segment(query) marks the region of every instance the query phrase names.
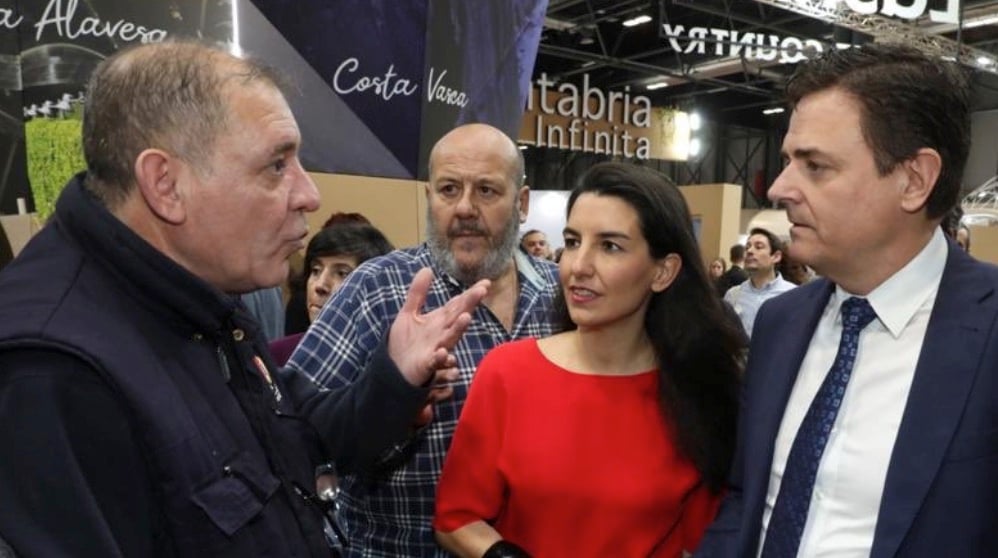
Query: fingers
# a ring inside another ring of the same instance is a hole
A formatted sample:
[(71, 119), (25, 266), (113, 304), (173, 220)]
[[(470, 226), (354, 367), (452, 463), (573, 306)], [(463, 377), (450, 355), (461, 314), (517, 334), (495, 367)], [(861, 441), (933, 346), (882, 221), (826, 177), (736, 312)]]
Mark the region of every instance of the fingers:
[(470, 287), (460, 294), (454, 297), (444, 306), (446, 314), (450, 317), (457, 316), (463, 313), (471, 313), (487, 294), (490, 283), (488, 280), (481, 280)]
[(433, 416), (433, 410), (432, 403), (431, 403), (424, 406), (419, 412), (413, 421), (413, 426), (417, 428), (424, 426), (432, 420)]
[(486, 295), (491, 285), (491, 281), (486, 279), (482, 279), (466, 290), (465, 294), (477, 297), (477, 298), (472, 306), (477, 305)]
[(428, 398), (431, 403), (435, 403), (449, 398), (454, 394), (453, 385), (458, 379), (459, 375), (459, 371), (455, 365), (450, 367), (438, 369), (435, 373)]
[(433, 387), (446, 386), (458, 380), (459, 376), (459, 371), (457, 367), (453, 365), (436, 370), (433, 381)]
[(457, 362), (455, 358), (445, 347), (438, 347), (431, 356), (431, 360), (427, 367), (428, 370), (436, 370), (451, 367)]
[(428, 368), (435, 371), (434, 376), (434, 383), (439, 383), (445, 381), (451, 381), (455, 378), (445, 380), (441, 378), (440, 371), (452, 368), (456, 368), (457, 362), (455, 356), (444, 348), (441, 347), (436, 350), (432, 356)]
[(462, 313), (455, 318), (452, 322), (444, 327), (441, 331), (441, 337), (438, 345), (443, 348), (449, 349), (453, 347), (470, 324), (472, 319), (469, 313)]
[(424, 304), (431, 283), (433, 278), (433, 273), (430, 268), (424, 267), (417, 272), (412, 281), (406, 296), (406, 300), (399, 314), (417, 314)]
[(444, 384), (439, 389), (435, 388), (431, 390), (428, 398), (430, 403), (433, 404), (443, 401), (453, 396), (454, 390), (451, 384)]
[(427, 397), (427, 402), (425, 406), (421, 408), (413, 422), (413, 426), (418, 427), (422, 427), (429, 423), (433, 419), (434, 413), (433, 406), (437, 403), (452, 397), (454, 393), (453, 382), (457, 380), (459, 375), (459, 370), (455, 367), (451, 367), (436, 371), (431, 389)]
[(424, 267), (413, 277), (403, 306), (390, 327), (388, 342), (389, 357), (395, 362), (404, 377), (413, 385), (423, 385), (436, 369), (455, 367), (456, 363), (447, 353), (459, 340), (472, 321), (471, 314), (487, 293), (490, 283), (486, 280), (479, 281), (463, 292), (451, 299), (441, 307), (421, 315), (433, 278), (433, 271)]

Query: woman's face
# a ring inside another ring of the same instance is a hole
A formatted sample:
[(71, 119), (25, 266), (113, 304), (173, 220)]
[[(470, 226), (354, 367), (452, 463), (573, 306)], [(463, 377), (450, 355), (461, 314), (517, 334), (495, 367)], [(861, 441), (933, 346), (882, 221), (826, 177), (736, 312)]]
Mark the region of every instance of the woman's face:
[(323, 306), (330, 297), (340, 286), (344, 280), (358, 265), (355, 256), (335, 255), (329, 256), (319, 256), (315, 258), (309, 270), (306, 284), (307, 306), (310, 321), (314, 322), (318, 316)]
[(651, 257), (648, 244), (642, 233), (639, 215), (628, 203), (616, 197), (584, 193), (578, 197), (569, 214), (564, 234), (565, 246), (559, 265), (561, 284), (571, 319), (581, 329), (598, 329), (610, 326), (629, 328), (637, 332), (643, 328), (644, 315), (651, 295), (666, 288), (678, 270), (677, 260), (667, 264)]
[(722, 262), (718, 260), (713, 260), (710, 265), (709, 271), (711, 278), (718, 279), (724, 272), (724, 268)]

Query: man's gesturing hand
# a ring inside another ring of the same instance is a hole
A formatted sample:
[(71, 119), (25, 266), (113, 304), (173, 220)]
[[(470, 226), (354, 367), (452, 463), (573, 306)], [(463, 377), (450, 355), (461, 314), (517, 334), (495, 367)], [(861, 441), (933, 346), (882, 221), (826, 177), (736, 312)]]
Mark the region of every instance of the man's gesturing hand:
[(416, 274), (408, 291), (405, 303), (390, 328), (388, 343), (389, 355), (404, 376), (411, 384), (419, 386), (428, 382), (439, 371), (455, 367), (455, 360), (448, 358), (449, 352), (457, 342), (471, 321), (471, 312), (484, 297), (490, 284), (488, 280), (482, 280), (448, 301), (446, 305), (424, 314), (420, 313), (433, 278), (433, 272), (428, 268), (423, 268)]

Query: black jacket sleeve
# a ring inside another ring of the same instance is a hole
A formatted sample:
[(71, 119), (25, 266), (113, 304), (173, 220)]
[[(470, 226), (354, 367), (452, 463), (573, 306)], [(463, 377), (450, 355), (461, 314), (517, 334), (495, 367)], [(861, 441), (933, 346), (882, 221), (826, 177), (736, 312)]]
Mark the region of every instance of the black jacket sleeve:
[(387, 335), (373, 354), (366, 368), (350, 386), (335, 390), (321, 389), (305, 375), (286, 368), (280, 372), (282, 382), (289, 391), (297, 409), (317, 431), (339, 472), (348, 473), (371, 468), (387, 450), (409, 438), (416, 415), (426, 402), (429, 394), (429, 387), (410, 385), (387, 354)]
[(132, 430), (129, 414), (110, 388), (88, 364), (67, 354), (48, 350), (19, 349), (0, 352), (0, 534), (19, 557), (106, 556), (151, 556), (156, 554), (155, 499), (141, 450)]

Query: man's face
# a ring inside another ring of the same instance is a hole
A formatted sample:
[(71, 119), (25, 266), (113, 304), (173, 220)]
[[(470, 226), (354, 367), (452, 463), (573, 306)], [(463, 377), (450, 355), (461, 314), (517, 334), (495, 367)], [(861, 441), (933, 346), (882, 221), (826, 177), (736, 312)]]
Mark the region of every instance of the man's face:
[(754, 234), (747, 239), (744, 263), (744, 269), (749, 273), (766, 275), (772, 273), (779, 262), (782, 254), (778, 251), (774, 253), (771, 248), (769, 240), (767, 236), (762, 234)]
[(449, 274), (468, 285), (482, 278), (496, 279), (508, 267), (517, 243), (518, 227), (527, 203), (527, 188), (516, 186), (511, 175), (511, 162), (505, 150), (497, 149), (494, 141), (473, 141), (472, 137), (464, 138), (460, 133), (435, 150), (427, 189), (428, 201), (428, 243), (435, 257)]
[(891, 243), (899, 228), (899, 221), (905, 217), (900, 201), (906, 183), (906, 175), (901, 165), (884, 176), (879, 176), (872, 151), (862, 135), (859, 103), (852, 95), (838, 88), (831, 88), (804, 97), (798, 104), (791, 118), (788, 132), (782, 145), (786, 166), (769, 190), (768, 198), (784, 207), (791, 223), (789, 252), (792, 257), (834, 280), (841, 277), (863, 277), (891, 252)]
[(317, 189), (298, 161), (300, 134), (292, 113), (280, 92), (271, 86), (258, 82), (248, 85), (229, 85), (227, 127), (217, 138), (207, 168), (200, 171), (184, 163), (178, 187), (185, 199), (186, 216), (178, 254), (186, 267), (223, 291), (237, 293), (281, 284), (288, 274), (288, 256), (304, 247), (303, 240), (307, 232), (304, 212), (317, 210), (319, 202)]
[(521, 242), (524, 249), (532, 256), (539, 258), (547, 258), (549, 251), (546, 235), (541, 232), (535, 232), (524, 237)]

